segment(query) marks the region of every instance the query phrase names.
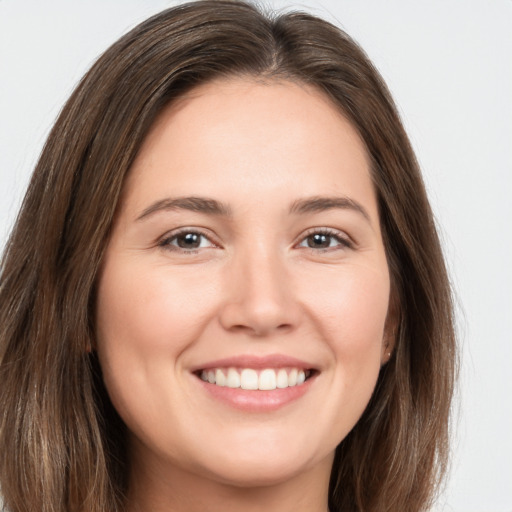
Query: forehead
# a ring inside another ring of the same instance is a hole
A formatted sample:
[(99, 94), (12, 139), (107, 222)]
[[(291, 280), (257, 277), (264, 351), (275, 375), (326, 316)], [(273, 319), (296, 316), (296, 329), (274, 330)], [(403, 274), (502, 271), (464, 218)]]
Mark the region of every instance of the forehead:
[(268, 194), (271, 190), (282, 188), (296, 195), (326, 194), (328, 188), (332, 194), (349, 192), (361, 196), (373, 195), (369, 160), (365, 146), (357, 131), (328, 97), (314, 87), (289, 81), (257, 81), (252, 79), (235, 78), (215, 81), (196, 88), (163, 110), (145, 140), (131, 170), (126, 186), (126, 197), (142, 201), (144, 196), (157, 196), (165, 191), (172, 195), (188, 194), (192, 193), (209, 195), (213, 189), (220, 194), (238, 189), (241, 193), (249, 185), (254, 193)]
[[(366, 157), (365, 145), (357, 131), (342, 113), (340, 108), (323, 92), (315, 87), (301, 82), (275, 79), (266, 80), (248, 77), (232, 77), (212, 81), (194, 88), (190, 91), (167, 106), (157, 118), (144, 142), (141, 153), (147, 152), (152, 144), (156, 142), (171, 122), (179, 130), (178, 125), (189, 128), (196, 135), (203, 129), (208, 132), (209, 137), (222, 135), (222, 131), (236, 124), (236, 129), (253, 141), (263, 133), (269, 134), (269, 126), (273, 127), (271, 134), (291, 135), (302, 135), (309, 138), (316, 132), (320, 138), (334, 128), (336, 133), (342, 128), (347, 136), (349, 131), (353, 148), (360, 151), (361, 156)], [(180, 134), (185, 138), (190, 131)], [(284, 142), (285, 137), (280, 137), (279, 142)]]

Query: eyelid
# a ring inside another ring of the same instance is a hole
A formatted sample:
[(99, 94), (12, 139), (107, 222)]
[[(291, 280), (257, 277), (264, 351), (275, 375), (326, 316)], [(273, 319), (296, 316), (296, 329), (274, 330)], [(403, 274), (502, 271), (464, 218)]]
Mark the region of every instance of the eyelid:
[[(326, 227), (314, 227), (308, 229), (301, 234), (294, 246), (299, 247), (310, 235), (319, 234), (330, 236), (338, 240), (339, 242), (339, 248), (346, 249), (346, 248), (353, 249), (356, 245), (353, 239), (345, 232), (334, 228)], [(316, 252), (329, 251), (336, 250), (336, 247), (326, 248), (316, 248), (304, 247), (305, 249), (309, 249)]]
[[(186, 254), (196, 254), (200, 250), (212, 248), (222, 248), (221, 244), (217, 241), (210, 231), (199, 227), (190, 227), (184, 226), (168, 232), (157, 240), (156, 245), (162, 249), (174, 252)], [(300, 235), (293, 246), (299, 248), (302, 243), (310, 236), (317, 234), (329, 236), (337, 240), (338, 246), (325, 248), (301, 247), (319, 253), (317, 252), (333, 251), (342, 249), (355, 248), (355, 243), (347, 233), (341, 230), (323, 226), (325, 227), (314, 227), (308, 229)], [(212, 246), (187, 249), (181, 248), (170, 243), (172, 241), (176, 239), (182, 234), (187, 234), (190, 233), (197, 234), (207, 239)]]
[[(197, 227), (187, 227), (185, 226), (169, 231), (157, 240), (156, 245), (161, 248), (169, 251), (187, 254), (193, 254), (197, 253), (199, 249), (216, 248), (221, 247), (209, 230)], [(202, 236), (210, 242), (211, 246), (206, 248), (205, 247), (192, 249), (185, 249), (171, 244), (170, 242), (183, 234), (188, 234), (188, 232)]]

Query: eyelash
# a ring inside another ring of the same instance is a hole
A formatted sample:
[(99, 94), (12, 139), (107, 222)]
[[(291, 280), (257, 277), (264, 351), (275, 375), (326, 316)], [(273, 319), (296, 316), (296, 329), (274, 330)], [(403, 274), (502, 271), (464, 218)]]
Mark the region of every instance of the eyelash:
[[(339, 244), (334, 247), (326, 247), (318, 248), (303, 246), (302, 247), (316, 253), (322, 253), (342, 249), (351, 249), (355, 246), (347, 236), (336, 230), (328, 228), (312, 228), (306, 232), (295, 246), (301, 247), (301, 244), (307, 242), (308, 238), (317, 235), (328, 237), (335, 240)], [(196, 235), (209, 241), (211, 245), (209, 248), (217, 248), (220, 246), (211, 240), (211, 236), (196, 228), (183, 228), (161, 240), (157, 245), (163, 249), (184, 254), (191, 255), (197, 254), (202, 247), (187, 249), (172, 245), (183, 235)]]
[(173, 245), (172, 246), (172, 242), (177, 241), (181, 235), (197, 235), (207, 240), (211, 243), (214, 248), (220, 247), (212, 241), (210, 236), (204, 232), (196, 228), (182, 228), (161, 240), (158, 244), (158, 246), (166, 250), (178, 252), (184, 254), (197, 254), (200, 248), (188, 249), (183, 248)]
[(328, 237), (338, 242), (339, 246), (322, 248), (304, 247), (316, 253), (321, 252), (321, 253), (336, 250), (340, 248), (347, 249), (353, 249), (354, 245), (352, 241), (348, 238), (348, 236), (337, 230), (329, 228), (313, 228), (308, 230), (304, 236), (300, 240), (299, 244), (306, 242), (308, 238), (309, 238), (315, 235), (320, 235)]

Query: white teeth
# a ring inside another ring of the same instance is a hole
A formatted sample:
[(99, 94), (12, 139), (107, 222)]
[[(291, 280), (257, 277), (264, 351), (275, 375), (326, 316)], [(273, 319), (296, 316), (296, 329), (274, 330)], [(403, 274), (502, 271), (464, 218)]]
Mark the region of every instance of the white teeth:
[(274, 370), (270, 369), (264, 369), (260, 374), (258, 384), (258, 390), (272, 390), (276, 389), (276, 374)]
[(285, 369), (280, 369), (277, 374), (277, 380), (276, 384), (277, 388), (285, 388), (289, 386), (289, 382), (288, 375)]
[(300, 370), (296, 368), (265, 369), (258, 372), (257, 370), (249, 368), (242, 369), (230, 368), (218, 368), (205, 370), (200, 373), (200, 377), (203, 381), (220, 386), (232, 388), (241, 388), (245, 390), (274, 390), (277, 388), (282, 389), (295, 386), (302, 385), (310, 374), (310, 371)]
[(240, 378), (240, 374), (233, 368), (229, 368), (228, 370), (228, 374), (226, 384), (227, 387), (234, 388), (239, 388), (241, 384)]
[(215, 383), (219, 386), (226, 386), (226, 378), (222, 370), (218, 369), (217, 369), (215, 373)]
[(241, 388), (247, 390), (258, 390), (258, 375), (256, 371), (252, 369), (245, 369), (241, 371), (240, 386)]

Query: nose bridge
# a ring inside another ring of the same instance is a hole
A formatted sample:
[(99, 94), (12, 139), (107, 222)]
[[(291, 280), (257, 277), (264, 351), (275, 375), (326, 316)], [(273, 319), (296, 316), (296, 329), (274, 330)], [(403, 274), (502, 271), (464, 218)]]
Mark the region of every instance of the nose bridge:
[(244, 257), (241, 263), (243, 275), (246, 279), (243, 279), (242, 290), (243, 295), (246, 295), (246, 300), (252, 301), (256, 304), (280, 304), (285, 297), (286, 291), (285, 287), (287, 272), (281, 256), (278, 251), (273, 248), (261, 247), (251, 254)]
[(253, 245), (235, 255), (229, 273), (228, 284), (229, 290), (228, 299), (223, 309), (222, 322), (225, 328), (245, 331), (253, 335), (264, 335), (276, 330), (291, 329), (298, 321), (297, 306), (295, 302), (292, 285), (284, 256), (275, 244), (268, 244), (259, 242)]

